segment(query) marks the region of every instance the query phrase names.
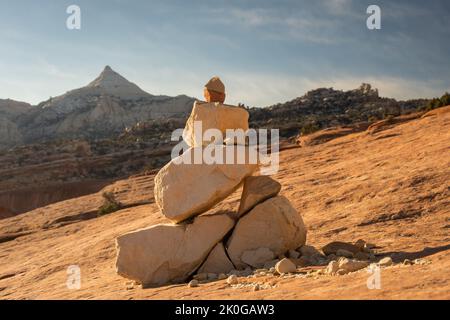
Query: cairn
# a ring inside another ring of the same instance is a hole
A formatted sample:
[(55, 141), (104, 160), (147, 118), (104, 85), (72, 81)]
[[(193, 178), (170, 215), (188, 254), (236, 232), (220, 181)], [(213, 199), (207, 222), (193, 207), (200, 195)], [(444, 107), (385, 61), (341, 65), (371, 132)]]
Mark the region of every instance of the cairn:
[[(145, 287), (184, 282), (196, 273), (211, 274), (227, 274), (233, 270), (256, 269), (285, 256), (288, 252), (304, 246), (306, 239), (306, 229), (301, 216), (285, 196), (279, 195), (282, 186), (269, 176), (257, 175), (258, 163), (211, 164), (190, 162), (197, 151), (201, 152), (215, 141), (197, 141), (194, 121), (201, 121), (204, 130), (214, 127), (224, 133), (228, 128), (248, 130), (248, 112), (243, 108), (225, 105), (221, 103), (208, 103), (196, 102), (191, 115), (187, 122), (183, 137), (190, 148), (181, 155), (173, 159), (159, 171), (155, 178), (154, 190), (156, 203), (162, 215), (171, 220), (173, 224), (160, 224), (125, 234), (116, 239), (117, 251), (116, 272), (141, 284)], [(243, 185), (239, 208), (236, 212), (211, 209)], [(214, 146), (225, 155), (231, 147), (248, 154), (249, 145), (223, 144)]]

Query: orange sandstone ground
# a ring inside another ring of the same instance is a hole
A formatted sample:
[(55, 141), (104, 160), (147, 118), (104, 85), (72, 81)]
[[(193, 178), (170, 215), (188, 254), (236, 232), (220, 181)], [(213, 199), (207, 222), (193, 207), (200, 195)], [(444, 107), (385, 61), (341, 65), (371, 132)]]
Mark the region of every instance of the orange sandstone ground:
[[(0, 299), (450, 299), (450, 111), (448, 107), (434, 115), (393, 126), (372, 134), (365, 132), (353, 134), (319, 145), (282, 151), (280, 157), (280, 171), (274, 176), (283, 186), (281, 193), (288, 197), (303, 217), (308, 228), (308, 244), (320, 247), (332, 241), (355, 241), (361, 238), (376, 245), (379, 256), (390, 255), (396, 261), (419, 258), (427, 260), (429, 264), (408, 266), (401, 264), (381, 269), (381, 289), (368, 290), (366, 283), (369, 274), (364, 270), (342, 276), (322, 276), (285, 279), (276, 276), (252, 278), (241, 278), (241, 282), (269, 283), (275, 287), (254, 292), (251, 288), (231, 288), (224, 280), (206, 283), (196, 288), (188, 288), (185, 284), (143, 289), (115, 273), (115, 238), (124, 233), (161, 222), (168, 222), (160, 214), (152, 198), (153, 175), (132, 177), (115, 183), (107, 188), (115, 192), (119, 200), (130, 207), (98, 218), (96, 210), (102, 203), (101, 192), (57, 203), (14, 217), (0, 220)], [(66, 285), (67, 269), (71, 265), (79, 265), (81, 269), (81, 290), (69, 290)], [(218, 206), (237, 209), (240, 189)]]

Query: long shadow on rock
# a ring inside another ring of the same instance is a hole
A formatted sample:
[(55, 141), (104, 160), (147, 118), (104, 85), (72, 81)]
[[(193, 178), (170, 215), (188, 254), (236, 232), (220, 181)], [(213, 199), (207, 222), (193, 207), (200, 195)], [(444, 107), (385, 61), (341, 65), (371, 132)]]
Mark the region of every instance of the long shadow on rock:
[(447, 245), (435, 247), (429, 248), (431, 247), (425, 247), (423, 250), (414, 252), (408, 252), (398, 251), (388, 252), (382, 255), (389, 256), (392, 258), (394, 262), (399, 263), (397, 262), (402, 262), (406, 259), (413, 260), (422, 258), (433, 255), (437, 253), (445, 251), (450, 249), (450, 244), (447, 244)]

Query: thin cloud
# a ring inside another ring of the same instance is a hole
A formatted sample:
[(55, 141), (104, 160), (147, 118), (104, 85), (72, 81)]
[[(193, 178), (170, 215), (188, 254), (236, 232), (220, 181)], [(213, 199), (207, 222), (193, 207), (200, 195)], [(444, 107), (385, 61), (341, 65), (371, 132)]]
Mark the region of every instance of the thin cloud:
[(332, 44), (342, 40), (342, 37), (335, 35), (340, 23), (337, 19), (331, 19), (326, 15), (322, 15), (306, 9), (302, 11), (287, 12), (283, 10), (257, 8), (247, 9), (236, 7), (226, 8), (213, 8), (209, 10), (204, 19), (209, 23), (224, 24), (227, 28), (238, 26), (257, 33), (262, 37), (266, 39), (291, 40), (296, 40), (320, 44)]
[(322, 0), (321, 2), (323, 7), (330, 13), (337, 15), (351, 15), (353, 12), (352, 3), (353, 5), (352, 0)]
[(266, 106), (291, 100), (295, 98), (303, 95), (308, 91), (323, 87), (328, 88), (332, 87), (337, 90), (350, 90), (358, 88), (363, 83), (370, 83), (373, 87), (378, 89), (381, 96), (402, 100), (418, 98), (428, 98), (439, 96), (444, 92), (450, 90), (445, 82), (437, 80), (420, 81), (397, 77), (364, 77), (344, 75), (325, 78), (315, 78), (267, 74), (230, 73), (226, 75), (226, 81), (228, 95), (230, 102), (235, 103), (241, 102), (251, 106)]
[(66, 30), (64, 20), (66, 13), (50, 0), (41, 0), (39, 4), (29, 3), (26, 20), (14, 18), (17, 12), (23, 13), (23, 5), (13, 2), (0, 13), (0, 36), (3, 40), (0, 55), (0, 71), (9, 82), (1, 81), (0, 98), (14, 98), (36, 103), (74, 88), (86, 85), (108, 64), (147, 91), (154, 94), (201, 96), (204, 82), (216, 73), (228, 82), (228, 98), (231, 103), (243, 102), (251, 105), (264, 106), (301, 96), (310, 89), (333, 86), (340, 89), (353, 89), (363, 82), (369, 82), (380, 89), (381, 94), (398, 98), (429, 97), (448, 90), (450, 67), (447, 62), (450, 51), (449, 41), (444, 41), (450, 32), (448, 16), (450, 7), (447, 0), (435, 0), (426, 4), (417, 0), (379, 1), (382, 11), (382, 31), (367, 31), (365, 20), (368, 1), (344, 0), (217, 1), (211, 6), (194, 0), (188, 7), (177, 1), (136, 1), (129, 3), (122, 0), (113, 1), (107, 6), (91, 1), (83, 2), (83, 30), (90, 31), (78, 33)]

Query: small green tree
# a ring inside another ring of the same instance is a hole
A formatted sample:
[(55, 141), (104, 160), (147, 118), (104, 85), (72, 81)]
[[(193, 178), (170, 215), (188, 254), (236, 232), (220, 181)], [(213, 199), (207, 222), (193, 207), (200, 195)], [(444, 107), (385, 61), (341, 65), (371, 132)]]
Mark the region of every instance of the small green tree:
[(122, 208), (122, 204), (118, 201), (115, 198), (115, 196), (113, 192), (104, 192), (103, 191), (102, 196), (104, 200), (103, 204), (98, 210), (98, 216), (100, 216), (108, 214), (119, 210)]
[(450, 95), (447, 91), (440, 99), (441, 103), (441, 106), (446, 106), (450, 105)]
[(441, 103), (442, 103), (440, 99), (438, 98), (434, 98), (425, 106), (424, 110), (427, 111), (434, 110), (432, 109), (438, 108), (442, 106)]
[(442, 101), (440, 99), (436, 99), (435, 103), (433, 107), (433, 109), (439, 108), (443, 106)]

